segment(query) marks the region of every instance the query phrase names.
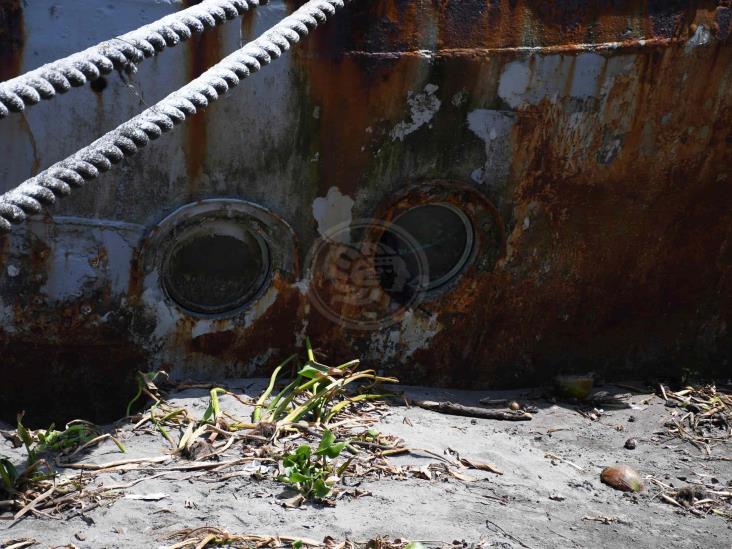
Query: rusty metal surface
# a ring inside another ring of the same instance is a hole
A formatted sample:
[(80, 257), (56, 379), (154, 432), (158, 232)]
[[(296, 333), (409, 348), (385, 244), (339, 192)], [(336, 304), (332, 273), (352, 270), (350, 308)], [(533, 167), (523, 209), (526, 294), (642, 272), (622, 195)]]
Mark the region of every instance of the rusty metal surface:
[[(73, 372), (89, 380), (127, 380), (135, 367), (164, 366), (176, 377), (265, 374), (308, 335), (325, 353), (362, 356), (369, 363), (411, 382), (477, 387), (540, 382), (558, 371), (593, 371), (610, 376), (676, 374), (683, 368), (728, 374), (732, 355), (732, 50), (730, 2), (451, 0), (367, 0), (355, 4), (290, 54), (192, 122), (61, 205), (52, 218), (39, 219), (0, 243), (0, 372), (17, 393), (33, 382)], [(490, 231), (477, 230), (477, 254), (491, 259), (473, 262), (449, 286), (403, 314), (396, 323), (371, 332), (348, 329), (312, 308), (308, 293), (323, 286), (305, 259), (318, 236), (334, 223), (366, 218), (388, 221), (405, 207), (437, 200), (490, 213)], [(152, 297), (143, 262), (151, 231), (171, 211), (202, 198), (237, 198), (261, 205), (292, 227), (297, 276), (274, 276), (266, 294), (245, 314), (211, 320), (178, 313), (163, 297)], [(57, 99), (83, 122), (71, 126), (52, 105), (39, 105), (20, 118), (0, 123), (0, 191), (61, 158), (168, 93), (296, 7), (299, 2), (273, 2), (240, 23), (228, 24), (143, 66), (128, 85), (112, 74), (105, 89)], [(22, 12), (0, 10), (0, 38), (23, 36), (25, 44), (10, 61), (3, 57), (0, 71), (27, 70), (60, 54), (42, 33), (51, 24), (71, 30), (84, 27), (71, 8), (35, 1)], [(76, 49), (180, 7), (137, 0), (116, 2), (110, 28), (80, 32)], [(0, 395), (1, 410), (6, 415), (21, 402)], [(24, 35), (6, 16), (24, 20)]]

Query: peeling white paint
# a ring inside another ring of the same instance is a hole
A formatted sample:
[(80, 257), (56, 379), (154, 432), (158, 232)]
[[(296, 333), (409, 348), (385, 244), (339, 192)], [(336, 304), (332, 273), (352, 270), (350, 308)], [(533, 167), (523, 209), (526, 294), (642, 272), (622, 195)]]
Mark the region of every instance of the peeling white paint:
[(163, 294), (159, 281), (158, 271), (154, 271), (145, 277), (144, 284), (145, 289), (142, 294), (142, 301), (148, 310), (154, 314), (155, 318), (155, 329), (152, 335), (153, 339), (159, 340), (174, 330), (178, 321), (183, 317), (177, 309), (167, 302)]
[[(158, 271), (154, 271), (145, 277), (144, 284), (145, 289), (142, 294), (142, 301), (146, 308), (155, 317), (155, 329), (152, 335), (152, 339), (159, 342), (173, 335), (179, 320), (186, 318), (186, 314), (181, 311), (166, 298), (160, 285)], [(265, 313), (276, 302), (278, 295), (278, 290), (271, 285), (268, 290), (242, 313), (227, 320), (203, 318), (196, 319), (192, 324), (190, 336), (193, 339), (211, 333), (216, 333), (250, 325)]]
[(436, 312), (426, 318), (422, 313), (416, 315), (414, 311), (410, 309), (405, 315), (401, 325), (402, 341), (405, 347), (403, 357), (406, 359), (411, 357), (416, 351), (427, 348), (432, 338), (441, 331), (442, 326), (438, 321)]
[(439, 87), (433, 84), (427, 84), (422, 93), (417, 93), (409, 92), (407, 102), (410, 109), (410, 120), (401, 122), (394, 127), (391, 132), (392, 139), (403, 141), (407, 135), (411, 134), (430, 122), (441, 107), (441, 101), (435, 94)]
[(508, 103), (511, 107), (516, 108), (522, 105), (526, 93), (530, 82), (530, 76), (528, 64), (524, 61), (512, 61), (506, 65), (500, 77), (499, 82), (498, 93), (499, 97)]
[(307, 337), (307, 332), (309, 325), (309, 321), (306, 317), (305, 319), (303, 319), (301, 324), (301, 328), (296, 334), (295, 342), (295, 346), (299, 348), (303, 347), (305, 342), (305, 338)]
[(436, 313), (426, 317), (422, 312), (416, 313), (412, 308), (405, 312), (399, 324), (393, 326), (388, 330), (376, 331), (371, 334), (371, 348), (377, 352), (379, 356), (372, 356), (382, 361), (389, 361), (398, 358), (403, 361), (410, 358), (416, 351), (427, 348), (433, 337), (441, 331), (442, 326), (438, 321)]
[(515, 120), (515, 116), (512, 112), (483, 109), (479, 109), (469, 113), (467, 119), (469, 129), (476, 135), (485, 142), (486, 162), (483, 167), (475, 170), (471, 173), (471, 178), (478, 183), (482, 183), (493, 186), (505, 184), (509, 176), (513, 149), (511, 137), (511, 133)]
[(694, 49), (698, 47), (707, 45), (711, 40), (711, 34), (710, 30), (703, 25), (698, 25), (694, 33), (691, 38), (687, 41), (684, 48), (687, 53)]
[(329, 189), (325, 197), (319, 197), (314, 200), (312, 207), (313, 215), (318, 225), (317, 230), (322, 237), (334, 240), (343, 243), (350, 243), (350, 230), (343, 230), (334, 235), (329, 234), (332, 229), (337, 226), (348, 226), (352, 220), (352, 210), (354, 205), (354, 201), (350, 196), (342, 194), (338, 188), (334, 186)]
[(198, 337), (212, 333), (215, 333), (230, 330), (234, 328), (234, 323), (230, 320), (223, 322), (219, 320), (209, 319), (199, 319), (193, 326), (191, 330), (191, 338), (194, 339)]
[(603, 70), (603, 66), (607, 63), (607, 59), (603, 56), (593, 53), (582, 53), (576, 57), (575, 65), (572, 77), (572, 85), (570, 91), (571, 98), (584, 99), (595, 97), (598, 95), (598, 82)]
[(609, 164), (613, 162), (621, 150), (622, 148), (622, 139), (618, 137), (613, 137), (611, 138), (606, 138), (605, 142), (597, 154), (597, 159), (600, 164)]
[(107, 251), (107, 275), (110, 281), (111, 291), (112, 295), (121, 295), (126, 294), (128, 290), (131, 265), (133, 254), (134, 245), (128, 240), (128, 236), (112, 230), (99, 229), (94, 231), (94, 234)]
[[(108, 284), (112, 295), (125, 295), (128, 289), (130, 270), (134, 247), (141, 234), (141, 228), (136, 225), (68, 217), (59, 217), (55, 225), (55, 233), (48, 243), (50, 250), (48, 276), (45, 285), (40, 289), (49, 299), (60, 301), (81, 296), (89, 289), (97, 289)], [(39, 237), (48, 238), (42, 225), (33, 228)]]
[(274, 286), (270, 286), (268, 290), (258, 299), (252, 304), (249, 307), (244, 314), (243, 323), (246, 327), (250, 325), (261, 316), (276, 302), (279, 292)]
[(302, 278), (297, 281), (293, 284), (293, 287), (298, 290), (300, 294), (304, 296), (308, 294), (310, 287), (311, 276), (307, 276)]
[(464, 89), (453, 95), (451, 102), (455, 107), (459, 107), (463, 105), (467, 100), (468, 92)]

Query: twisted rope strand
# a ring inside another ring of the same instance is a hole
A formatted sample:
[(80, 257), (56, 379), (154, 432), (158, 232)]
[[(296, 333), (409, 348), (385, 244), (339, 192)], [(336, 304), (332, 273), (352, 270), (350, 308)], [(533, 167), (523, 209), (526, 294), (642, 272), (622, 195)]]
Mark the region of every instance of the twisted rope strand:
[(0, 84), (0, 119), (8, 116), (10, 112), (21, 112), (27, 107), (52, 98), (58, 93), (64, 93), (73, 87), (78, 87), (109, 73), (115, 69), (133, 71), (136, 65), (143, 60), (156, 55), (167, 47), (173, 47), (191, 37), (193, 33), (199, 33), (242, 15), (252, 7), (266, 3), (270, 0), (205, 0), (199, 4), (162, 18), (157, 21), (64, 58), (47, 64)]
[(55, 164), (39, 174), (0, 196), (0, 232), (11, 232), (12, 225), (26, 221), (27, 215), (41, 213), (43, 205), (55, 205), (56, 198), (69, 195), (73, 187), (82, 187), (85, 182), (95, 178), (126, 157), (134, 155), (138, 150), (167, 132), (238, 85), (242, 80), (276, 59), (352, 0), (311, 0), (259, 37), (228, 56), (188, 84), (66, 159)]

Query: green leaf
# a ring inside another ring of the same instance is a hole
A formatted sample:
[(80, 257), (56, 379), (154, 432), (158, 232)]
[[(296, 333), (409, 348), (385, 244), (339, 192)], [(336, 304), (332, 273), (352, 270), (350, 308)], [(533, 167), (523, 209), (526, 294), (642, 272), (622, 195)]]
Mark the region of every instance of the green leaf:
[(313, 493), (316, 498), (323, 498), (327, 496), (331, 490), (328, 486), (322, 479), (318, 479), (314, 484), (313, 489)]
[(299, 483), (303, 483), (313, 479), (312, 478), (312, 477), (304, 475), (304, 474), (294, 471), (293, 471), (289, 473), (289, 478), (291, 482)]
[(418, 542), (411, 542), (405, 546), (405, 549), (426, 549), (426, 548), (422, 543)]
[(280, 475), (276, 477), (278, 481), (281, 482), (289, 484), (293, 483), (294, 482), (290, 480), (289, 476), (285, 475)]
[(305, 340), (307, 352), (309, 362), (314, 362), (315, 358), (311, 343), (308, 337), (306, 335)]
[(331, 459), (338, 457), (343, 450), (348, 444), (347, 442), (341, 442), (334, 444), (329, 447), (323, 451), (323, 453), (318, 455), (324, 455)]
[(325, 430), (322, 438), (316, 453), (319, 456), (325, 456), (332, 459), (338, 456), (343, 450), (347, 446), (347, 442), (334, 443), (336, 438), (334, 434), (329, 430)]
[(295, 540), (292, 545), (293, 549), (302, 549), (303, 547), (303, 542), (300, 540)]
[(2, 484), (7, 492), (10, 492), (14, 490), (16, 481), (18, 477), (17, 471), (13, 464), (7, 458), (0, 458), (0, 480), (2, 480)]
[(309, 445), (305, 444), (300, 446), (295, 450), (295, 456), (299, 458), (304, 458), (306, 459), (310, 457), (311, 453), (311, 449)]
[(318, 447), (318, 452), (319, 452), (328, 448), (332, 445), (336, 438), (334, 434), (329, 430), (326, 429), (323, 434), (320, 443)]
[(264, 393), (260, 397), (257, 402), (254, 410), (252, 414), (252, 421), (256, 423), (260, 421), (262, 416), (262, 409), (270, 395), (274, 387), (278, 375), (284, 366), (288, 364), (291, 360), (298, 355), (293, 354), (276, 367), (271, 376), (269, 384)]
[(209, 423), (216, 424), (221, 414), (220, 406), (218, 396), (220, 394), (226, 393), (226, 390), (222, 388), (214, 388), (210, 390), (210, 398), (209, 405), (202, 418), (201, 423)]
[(299, 375), (305, 378), (310, 379), (319, 378), (327, 375), (327, 367), (321, 367), (312, 363), (308, 363), (302, 368), (298, 372)]

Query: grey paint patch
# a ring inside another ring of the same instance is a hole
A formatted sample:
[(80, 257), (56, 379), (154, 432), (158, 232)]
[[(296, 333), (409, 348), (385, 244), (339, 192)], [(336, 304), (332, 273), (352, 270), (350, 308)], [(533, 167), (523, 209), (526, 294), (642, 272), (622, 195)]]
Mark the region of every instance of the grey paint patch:
[(85, 287), (92, 284), (97, 278), (97, 274), (94, 268), (90, 265), (89, 261), (94, 252), (93, 247), (88, 241), (83, 244), (78, 241), (70, 241), (63, 239), (56, 243), (52, 248), (50, 263), (47, 280), (42, 290), (49, 298), (61, 301), (83, 295)]
[(506, 65), (499, 81), (498, 95), (512, 107), (517, 109), (523, 102), (523, 98), (527, 91), (530, 81), (530, 76), (527, 63), (523, 61), (512, 61)]
[(584, 53), (574, 56), (559, 55), (535, 57), (530, 62), (523, 60), (512, 61), (506, 65), (500, 77), (498, 91), (498, 96), (514, 109), (527, 105), (535, 105), (546, 99), (553, 103), (561, 98), (566, 99), (559, 83), (571, 80), (569, 96), (574, 99), (585, 100), (598, 97), (603, 83), (600, 79), (607, 61), (604, 57), (595, 53)]
[(47, 226), (35, 223), (31, 225), (33, 232), (51, 247), (47, 280), (41, 290), (49, 299), (59, 301), (81, 297), (86, 290), (97, 289), (109, 285), (112, 295), (124, 295), (128, 288), (133, 251), (144, 229), (138, 225), (102, 220), (87, 219), (71, 217), (56, 217), (50, 231)]
[(497, 186), (505, 184), (508, 178), (510, 171), (512, 152), (511, 132), (515, 121), (515, 116), (512, 112), (482, 109), (469, 112), (467, 117), (469, 129), (485, 143), (486, 162), (483, 167), (472, 172), (471, 177), (474, 181), (492, 186)]
[(604, 65), (607, 63), (606, 58), (594, 53), (585, 53), (577, 56), (575, 64), (574, 73), (570, 95), (574, 98), (585, 99), (597, 96), (598, 86), (598, 81)]

